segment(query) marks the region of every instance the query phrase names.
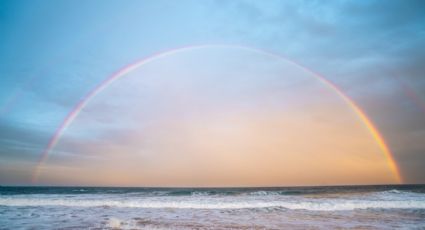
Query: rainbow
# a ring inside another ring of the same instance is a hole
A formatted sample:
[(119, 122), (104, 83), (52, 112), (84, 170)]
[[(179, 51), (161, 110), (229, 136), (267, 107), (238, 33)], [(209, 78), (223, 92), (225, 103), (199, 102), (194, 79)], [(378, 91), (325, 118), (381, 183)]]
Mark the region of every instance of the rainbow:
[(180, 47), (156, 53), (128, 65), (115, 72), (99, 84), (82, 98), (72, 109), (50, 139), (46, 147), (42, 153), (36, 166), (32, 174), (32, 183), (36, 183), (37, 180), (40, 173), (40, 169), (43, 164), (48, 158), (50, 152), (56, 145), (62, 135), (79, 114), (84, 107), (100, 92), (106, 88), (116, 80), (122, 77), (136, 69), (144, 65), (161, 58), (185, 51), (206, 48), (235, 48), (248, 50), (284, 60), (297, 66), (314, 76), (331, 89), (347, 104), (363, 123), (369, 131), (371, 135), (374, 139), (385, 156), (388, 166), (392, 172), (395, 180), (399, 183), (402, 183), (402, 176), (390, 150), (378, 130), (367, 116), (365, 112), (348, 96), (332, 82), (321, 75), (279, 54), (262, 49), (239, 45), (208, 44), (206, 45), (196, 45)]

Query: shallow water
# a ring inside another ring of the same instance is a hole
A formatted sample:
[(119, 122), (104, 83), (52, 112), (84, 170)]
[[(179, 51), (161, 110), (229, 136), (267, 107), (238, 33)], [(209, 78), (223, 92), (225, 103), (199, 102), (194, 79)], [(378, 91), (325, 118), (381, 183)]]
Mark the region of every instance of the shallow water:
[(0, 187), (0, 229), (152, 229), (192, 229), (196, 228), (225, 229), (289, 229), (323, 229), (338, 228), (369, 229), (425, 229), (425, 186), (370, 186), (324, 187), (268, 188), (206, 189), (124, 188), (43, 187)]

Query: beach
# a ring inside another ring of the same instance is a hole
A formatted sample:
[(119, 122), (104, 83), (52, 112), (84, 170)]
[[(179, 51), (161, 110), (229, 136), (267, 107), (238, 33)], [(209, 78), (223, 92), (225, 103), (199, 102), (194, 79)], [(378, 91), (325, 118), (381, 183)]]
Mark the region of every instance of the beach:
[(133, 188), (79, 187), (0, 187), (0, 221), (1, 229), (169, 229), (305, 229), (391, 229), (418, 229), (425, 228), (425, 186), (415, 185), (392, 186), (301, 187), (275, 188)]

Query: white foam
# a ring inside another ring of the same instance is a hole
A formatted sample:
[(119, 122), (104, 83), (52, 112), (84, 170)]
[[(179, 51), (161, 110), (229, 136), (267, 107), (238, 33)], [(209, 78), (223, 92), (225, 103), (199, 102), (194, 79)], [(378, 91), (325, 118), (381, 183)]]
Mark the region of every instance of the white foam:
[(250, 199), (246, 200), (240, 199), (186, 199), (188, 200), (176, 199), (153, 200), (147, 199), (127, 199), (121, 200), (115, 199), (82, 199), (68, 198), (58, 199), (40, 198), (0, 197), (0, 205), (9, 206), (55, 206), (78, 207), (100, 207), (105, 206), (109, 207), (130, 208), (164, 208), (187, 209), (243, 209), (266, 208), (279, 208), (297, 210), (326, 211), (337, 211), (363, 209), (425, 209), (425, 199), (417, 200), (356, 200), (334, 199), (308, 199), (268, 200), (256, 200)]
[(253, 192), (250, 192), (249, 195), (258, 196), (276, 195), (279, 195), (279, 193), (274, 191), (257, 191)]
[(191, 193), (193, 194), (191, 195), (196, 196), (207, 196), (211, 195), (207, 192), (204, 192), (196, 191)]
[(120, 228), (121, 226), (121, 220), (112, 217), (112, 218), (109, 219), (107, 223), (107, 227), (114, 228)]

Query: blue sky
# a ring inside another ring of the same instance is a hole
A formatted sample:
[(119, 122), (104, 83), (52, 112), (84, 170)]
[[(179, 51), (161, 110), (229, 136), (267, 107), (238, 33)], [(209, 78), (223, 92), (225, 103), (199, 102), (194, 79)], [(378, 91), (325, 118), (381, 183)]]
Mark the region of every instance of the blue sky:
[(201, 44), (233, 44), (250, 46), (268, 50), (281, 54), (327, 77), (357, 102), (372, 119), (387, 141), (408, 183), (425, 183), (425, 115), (425, 68), (423, 64), (425, 57), (425, 4), (421, 1), (224, 1), (1, 1), (0, 6), (0, 132), (0, 184), (26, 184), (34, 165), (49, 139), (71, 108), (88, 92), (109, 75), (129, 63), (157, 52), (183, 46)]

